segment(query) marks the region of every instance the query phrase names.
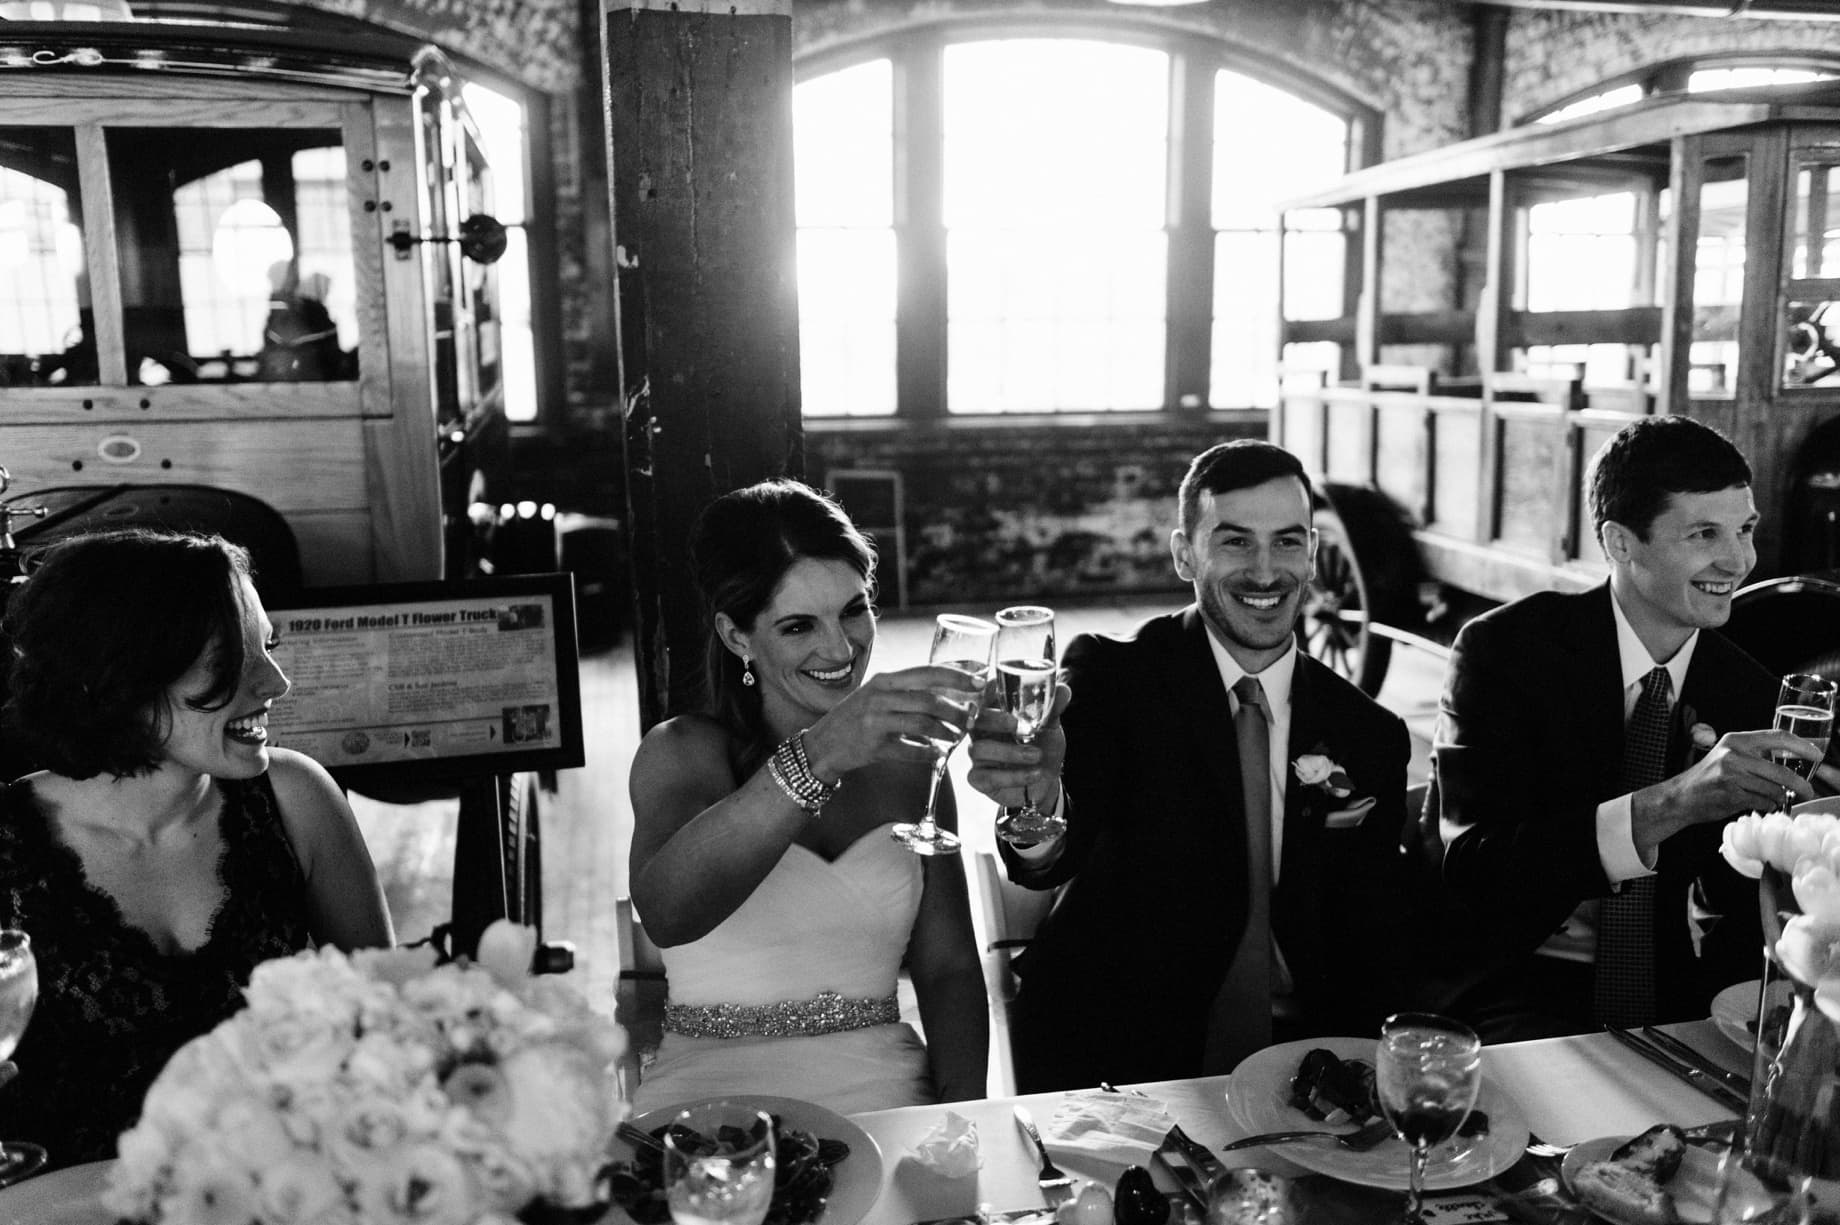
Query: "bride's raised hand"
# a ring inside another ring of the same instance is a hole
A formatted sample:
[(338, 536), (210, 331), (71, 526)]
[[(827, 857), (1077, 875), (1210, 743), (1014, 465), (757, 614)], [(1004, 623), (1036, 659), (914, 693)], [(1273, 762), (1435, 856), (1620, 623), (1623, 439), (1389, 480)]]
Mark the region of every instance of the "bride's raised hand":
[(940, 752), (928, 739), (943, 735), (952, 740), (974, 715), (983, 687), (977, 679), (954, 667), (924, 665), (874, 675), (805, 732), (804, 746), (813, 771), (827, 782), (872, 762), (907, 762), (931, 765)]

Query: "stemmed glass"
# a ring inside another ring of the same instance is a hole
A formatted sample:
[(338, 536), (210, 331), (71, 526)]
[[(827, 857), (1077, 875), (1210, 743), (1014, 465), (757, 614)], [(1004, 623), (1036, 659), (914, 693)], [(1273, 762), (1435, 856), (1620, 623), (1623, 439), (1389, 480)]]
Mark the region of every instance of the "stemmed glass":
[(720, 1100), (691, 1106), (679, 1112), (665, 1132), (663, 1165), (666, 1194), (671, 1217), (679, 1225), (760, 1225), (770, 1208), (776, 1178), (776, 1148), (772, 1116), (764, 1111)]
[[(33, 1013), (38, 993), (38, 974), (29, 936), (22, 929), (0, 928), (0, 1062), (10, 1058)], [(20, 1141), (0, 1142), (0, 1186), (6, 1186), (37, 1171), (47, 1161), (47, 1152), (41, 1145)]]
[(1400, 1013), (1385, 1019), (1376, 1051), (1376, 1102), (1395, 1133), (1411, 1147), (1408, 1202), (1404, 1219), (1407, 1225), (1421, 1225), (1424, 1172), (1430, 1148), (1454, 1136), (1475, 1104), (1481, 1081), (1480, 1042), (1475, 1032), (1459, 1022), (1430, 1013)]
[[(1057, 673), (1054, 611), (1043, 606), (1025, 605), (1006, 608), (997, 613), (996, 662), (1003, 709), (1016, 719), (1015, 739), (1024, 745), (1032, 742), (1052, 707)], [(1064, 832), (1065, 820), (1036, 808), (1025, 786), (1023, 807), (1001, 810), (996, 826), (997, 836), (1014, 845), (1028, 845)]]
[[(1819, 675), (1795, 673), (1782, 677), (1774, 718), (1774, 727), (1825, 746), (1829, 743), (1836, 705), (1836, 682)], [(1805, 778), (1810, 777), (1818, 763), (1786, 753), (1773, 753), (1774, 760)], [(1785, 792), (1781, 810), (1786, 811), (1792, 793)]]
[[(938, 791), (951, 750), (965, 738), (980, 701), (979, 693), (966, 695), (954, 690), (950, 699), (963, 717), (957, 724), (940, 724), (940, 730), (925, 740), (937, 753), (923, 818), (918, 822), (895, 824), (890, 835), (916, 853), (927, 856), (958, 853), (961, 839), (936, 825), (935, 812)], [(987, 620), (954, 614), (941, 614), (937, 617), (929, 659), (932, 664), (955, 668), (976, 680), (980, 690), (989, 683), (993, 645), (999, 628)]]

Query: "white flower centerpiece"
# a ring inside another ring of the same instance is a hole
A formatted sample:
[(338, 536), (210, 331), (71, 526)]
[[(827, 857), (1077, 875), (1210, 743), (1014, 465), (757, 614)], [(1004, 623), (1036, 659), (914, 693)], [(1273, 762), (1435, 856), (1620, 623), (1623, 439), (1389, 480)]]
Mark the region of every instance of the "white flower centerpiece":
[[(1721, 853), (1736, 870), (1759, 881), (1765, 941), (1763, 1007), (1757, 1021), (1752, 1094), (1745, 1122), (1745, 1166), (1768, 1185), (1808, 1196), (1827, 1220), (1840, 1206), (1840, 1039), (1840, 814), (1810, 810), (1738, 817), (1725, 826)], [(1779, 982), (1787, 992), (1787, 1004), (1774, 1003), (1783, 996), (1771, 988)]]
[(151, 1086), (139, 1122), (122, 1136), (104, 1204), (135, 1225), (503, 1225), (556, 1218), (591, 1220), (606, 1206), (602, 1173), (615, 1130), (626, 1113), (613, 1072), (625, 1034), (559, 979), (529, 975), (535, 931), (500, 922), (481, 938), (478, 963), (437, 965), (431, 948), (344, 953), (329, 948), (265, 962), (254, 969), (243, 1010), (179, 1050)]

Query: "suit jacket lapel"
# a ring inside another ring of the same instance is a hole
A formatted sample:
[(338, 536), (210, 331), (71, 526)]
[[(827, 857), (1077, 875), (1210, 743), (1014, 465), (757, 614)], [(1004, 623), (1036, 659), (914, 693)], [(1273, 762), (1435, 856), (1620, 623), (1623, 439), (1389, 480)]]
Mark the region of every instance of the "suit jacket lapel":
[(1608, 582), (1584, 594), (1571, 608), (1575, 619), (1561, 639), (1574, 650), (1574, 670), (1570, 678), (1552, 678), (1552, 682), (1580, 695), (1576, 705), (1595, 768), (1595, 795), (1601, 800), (1620, 794), (1622, 746), (1624, 734), (1623, 686), (1615, 623)]
[[(1197, 608), (1190, 606), (1182, 616), (1184, 649), (1171, 670), (1168, 690), (1181, 712), (1180, 722), (1189, 729), (1196, 742), (1195, 759), (1205, 762), (1230, 811), (1239, 812), (1242, 791), (1235, 730), (1227, 696), (1207, 638), (1207, 630)], [(1211, 824), (1220, 825), (1221, 812), (1196, 814)]]
[(1293, 892), (1292, 886), (1304, 887), (1306, 866), (1317, 862), (1317, 847), (1323, 835), (1326, 809), (1320, 801), (1320, 789), (1302, 787), (1290, 766), (1303, 754), (1315, 752), (1319, 746), (1327, 745), (1332, 757), (1336, 748), (1329, 739), (1333, 721), (1331, 712), (1324, 709), (1326, 692), (1314, 672), (1320, 665), (1301, 653), (1296, 661), (1290, 697), (1290, 728), (1286, 750), (1285, 796), (1280, 881), (1286, 892)]

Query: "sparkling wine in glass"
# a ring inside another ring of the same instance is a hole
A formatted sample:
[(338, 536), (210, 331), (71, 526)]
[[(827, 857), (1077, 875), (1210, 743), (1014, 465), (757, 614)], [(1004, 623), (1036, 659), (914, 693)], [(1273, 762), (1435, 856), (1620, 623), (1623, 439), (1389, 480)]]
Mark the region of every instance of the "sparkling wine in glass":
[(1454, 1136), (1475, 1104), (1481, 1081), (1480, 1042), (1476, 1034), (1460, 1022), (1429, 1013), (1401, 1013), (1384, 1021), (1376, 1052), (1376, 1096), (1379, 1107), (1396, 1134), (1410, 1146), (1409, 1188), (1405, 1222), (1409, 1225), (1421, 1225), (1424, 1171), (1430, 1148)]
[[(1775, 710), (1774, 727), (1822, 745), (1828, 744), (1834, 717), (1836, 701), (1836, 682), (1818, 675), (1797, 673), (1783, 676)], [(1805, 778), (1811, 777), (1817, 763), (1787, 753), (1772, 753), (1773, 760)], [(1791, 793), (1785, 793), (1783, 808), (1786, 812)]]
[[(921, 821), (894, 825), (891, 835), (919, 855), (955, 854), (961, 849), (959, 837), (936, 826), (935, 814), (937, 796), (951, 750), (965, 738), (979, 705), (980, 695), (953, 690), (949, 697), (961, 717), (952, 724), (940, 723), (938, 732), (927, 739), (937, 756)], [(930, 663), (954, 668), (973, 678), (981, 689), (990, 682), (992, 650), (998, 627), (987, 620), (954, 614), (942, 614), (937, 617), (930, 655)]]
[(755, 1108), (727, 1102), (710, 1102), (687, 1107), (675, 1117), (664, 1133), (664, 1179), (669, 1212), (676, 1225), (760, 1225), (770, 1209), (776, 1174), (776, 1147), (772, 1115)]
[[(0, 1060), (9, 1060), (32, 1016), (38, 993), (38, 974), (29, 936), (20, 929), (0, 928)], [(0, 1186), (5, 1186), (35, 1172), (46, 1163), (48, 1153), (42, 1146), (24, 1141), (0, 1142)]]
[[(1051, 711), (1057, 678), (1054, 612), (1043, 606), (1027, 605), (1006, 608), (997, 613), (996, 666), (1003, 709), (1016, 719), (1015, 739), (1024, 744), (1031, 743)], [(1036, 807), (1025, 788), (1023, 807), (1000, 811), (996, 828), (997, 836), (1012, 844), (1028, 845), (1064, 832), (1065, 821)]]

